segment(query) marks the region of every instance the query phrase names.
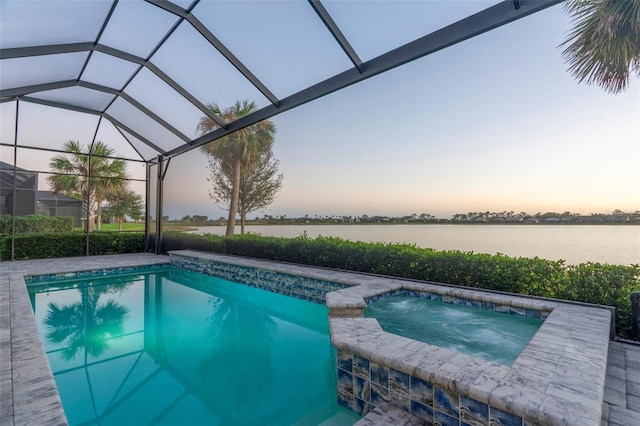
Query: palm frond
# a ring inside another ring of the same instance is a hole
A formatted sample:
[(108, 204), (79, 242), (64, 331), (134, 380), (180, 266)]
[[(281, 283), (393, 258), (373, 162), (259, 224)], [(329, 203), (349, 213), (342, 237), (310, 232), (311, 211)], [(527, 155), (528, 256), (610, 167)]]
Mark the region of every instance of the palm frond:
[(599, 85), (611, 93), (619, 93), (628, 87), (630, 74), (635, 73), (640, 77), (640, 0), (570, 0), (565, 3), (566, 10), (573, 15), (574, 26), (565, 42), (560, 45), (565, 48), (562, 54), (569, 66), (569, 70), (579, 82)]

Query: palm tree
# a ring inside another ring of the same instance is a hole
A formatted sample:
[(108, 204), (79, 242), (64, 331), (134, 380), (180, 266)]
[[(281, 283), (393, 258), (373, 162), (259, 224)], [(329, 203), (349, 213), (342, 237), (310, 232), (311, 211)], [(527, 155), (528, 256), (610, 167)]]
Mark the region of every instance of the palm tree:
[(101, 141), (96, 141), (91, 147), (89, 151), (85, 151), (84, 146), (77, 141), (69, 140), (64, 144), (65, 154), (58, 154), (51, 159), (49, 166), (55, 174), (48, 177), (47, 179), (54, 193), (62, 193), (75, 198), (82, 199), (89, 211), (90, 217), (85, 229), (89, 232), (93, 231), (94, 220), (97, 220), (97, 229), (100, 230), (102, 208), (102, 204), (108, 193), (126, 186), (126, 168), (124, 160), (108, 158), (114, 156), (114, 151)]
[[(200, 147), (202, 151), (217, 160), (220, 164), (221, 168), (231, 170), (232, 182), (232, 188), (226, 232), (226, 237), (234, 234), (238, 205), (241, 175), (272, 148), (275, 131), (275, 126), (270, 120), (263, 120)], [(256, 103), (245, 100), (239, 101), (227, 108), (221, 108), (215, 103), (206, 105), (208, 109), (223, 120), (228, 123), (250, 114), (257, 110)], [(200, 119), (197, 130), (201, 135), (215, 130), (218, 126), (210, 117), (206, 116)]]
[(614, 94), (622, 91), (628, 86), (630, 73), (634, 72), (640, 77), (640, 0), (567, 0), (565, 9), (574, 16), (575, 25), (568, 38), (561, 46), (566, 46), (563, 55), (569, 64), (569, 70), (578, 81), (602, 86), (606, 91)]

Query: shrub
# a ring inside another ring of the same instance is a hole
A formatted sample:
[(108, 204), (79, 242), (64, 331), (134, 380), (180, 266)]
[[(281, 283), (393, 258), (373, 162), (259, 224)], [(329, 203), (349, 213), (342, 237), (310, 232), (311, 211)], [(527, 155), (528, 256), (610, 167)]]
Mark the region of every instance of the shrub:
[(640, 265), (629, 266), (588, 263), (577, 265), (567, 265), (562, 261), (554, 261), (537, 258), (514, 258), (499, 254), (494, 255), (457, 251), (441, 251), (419, 248), (414, 245), (353, 242), (333, 237), (320, 237), (313, 239), (303, 236), (295, 238), (267, 237), (251, 234), (236, 236), (229, 238), (214, 235), (196, 236), (176, 233), (170, 237), (167, 232), (163, 246), (171, 249), (190, 248), (243, 256), (319, 266), (443, 283), (536, 296), (554, 298), (616, 307), (616, 329), (619, 334), (627, 337), (631, 335), (631, 313), (630, 296), (632, 292), (640, 290)]
[[(189, 249), (223, 253), (225, 252), (225, 237), (211, 234), (208, 234), (204, 236), (188, 234), (176, 231), (165, 231), (163, 234), (163, 250), (165, 253), (172, 250)], [(151, 245), (155, 245), (155, 239), (152, 237)]]
[[(38, 215), (15, 216), (15, 234), (47, 233), (71, 232), (73, 228), (73, 217), (62, 217)], [(0, 234), (11, 234), (13, 220), (13, 216), (9, 215), (0, 215)]]
[[(81, 256), (86, 254), (87, 235), (82, 233), (62, 233), (58, 234), (43, 234), (15, 235), (15, 260)], [(144, 250), (144, 233), (140, 232), (133, 233), (89, 233), (89, 246), (91, 255), (95, 255), (140, 252)], [(0, 260), (6, 260), (11, 258), (11, 236), (5, 236), (0, 241)]]

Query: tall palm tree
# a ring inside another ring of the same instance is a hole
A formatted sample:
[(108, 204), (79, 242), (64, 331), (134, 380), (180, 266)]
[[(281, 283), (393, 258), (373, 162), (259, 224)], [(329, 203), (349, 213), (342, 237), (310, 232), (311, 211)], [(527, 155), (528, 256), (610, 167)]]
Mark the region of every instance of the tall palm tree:
[(619, 93), (628, 86), (630, 74), (634, 72), (640, 77), (640, 0), (567, 0), (565, 9), (574, 16), (575, 25), (568, 38), (561, 46), (566, 46), (563, 55), (569, 64), (569, 70), (580, 82), (584, 81), (588, 84), (598, 84), (611, 93)]
[[(202, 146), (201, 150), (218, 161), (223, 169), (227, 168), (231, 170), (232, 182), (232, 188), (226, 232), (227, 237), (233, 235), (235, 229), (236, 215), (237, 215), (241, 176), (243, 171), (255, 164), (265, 153), (270, 151), (273, 145), (275, 126), (270, 120), (263, 120)], [(232, 106), (225, 108), (219, 107), (216, 103), (208, 104), (207, 108), (213, 113), (228, 123), (248, 115), (257, 110), (256, 103), (245, 100), (237, 102)], [(201, 135), (215, 130), (218, 126), (210, 117), (206, 116), (200, 119), (197, 130)]]
[(87, 152), (79, 141), (69, 140), (64, 144), (64, 148), (67, 153), (54, 156), (49, 163), (50, 169), (55, 173), (47, 178), (50, 186), (54, 193), (62, 193), (75, 198), (82, 199), (89, 211), (90, 217), (85, 229), (89, 232), (93, 231), (94, 220), (97, 220), (97, 229), (100, 230), (102, 208), (102, 204), (108, 193), (126, 187), (126, 169), (125, 162), (120, 159), (106, 158), (114, 156), (114, 150), (101, 141), (96, 141)]

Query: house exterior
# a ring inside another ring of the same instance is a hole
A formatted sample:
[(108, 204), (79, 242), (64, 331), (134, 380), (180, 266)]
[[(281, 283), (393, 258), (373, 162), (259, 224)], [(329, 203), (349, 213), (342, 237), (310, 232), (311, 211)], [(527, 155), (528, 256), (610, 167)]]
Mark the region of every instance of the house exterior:
[[(38, 190), (38, 173), (17, 167), (0, 161), (0, 214), (21, 216), (37, 214), (47, 216), (74, 217), (74, 227), (82, 226), (82, 201), (62, 194), (55, 194), (51, 191)], [(15, 188), (14, 185), (14, 175), (15, 177)]]

